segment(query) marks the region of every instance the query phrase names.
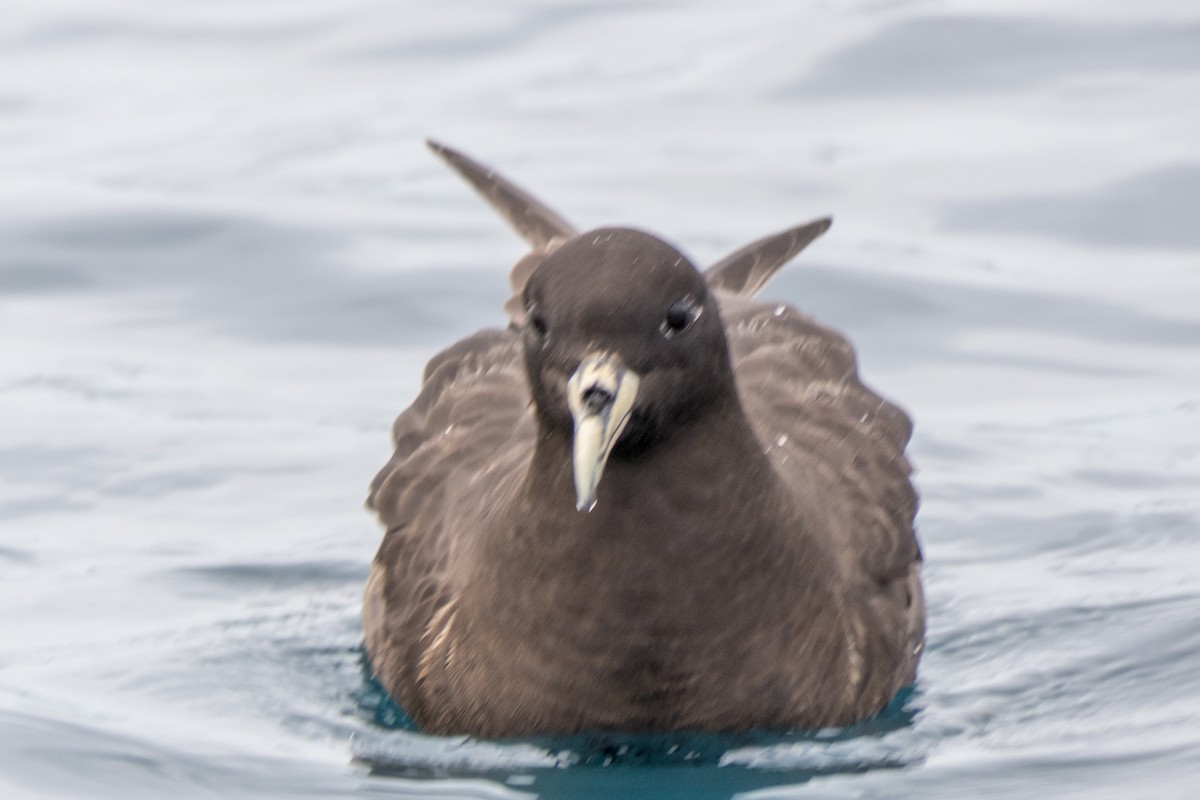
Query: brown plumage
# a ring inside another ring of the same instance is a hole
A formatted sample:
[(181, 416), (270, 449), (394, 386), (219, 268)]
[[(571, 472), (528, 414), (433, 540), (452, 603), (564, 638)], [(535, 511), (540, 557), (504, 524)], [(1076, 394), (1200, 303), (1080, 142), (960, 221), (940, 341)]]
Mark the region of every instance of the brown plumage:
[[(919, 550), (913, 529), (916, 501), (904, 452), (912, 428), (906, 414), (859, 382), (852, 347), (842, 336), (789, 307), (751, 299), (772, 273), (830, 226), (826, 219), (759, 240), (700, 274), (676, 248), (644, 232), (612, 227), (578, 235), (566, 221), (504, 177), (456, 152), (431, 143), (534, 247), (514, 269), (509, 328), (479, 332), (438, 354), (427, 366), (420, 395), (394, 424), (395, 454), (373, 482), (369, 501), (387, 530), (368, 579), (362, 615), (372, 670), (423, 730), (497, 738), (584, 730), (727, 731), (844, 725), (875, 713), (913, 679), (925, 636)], [(587, 424), (601, 432), (599, 456), (581, 444)]]

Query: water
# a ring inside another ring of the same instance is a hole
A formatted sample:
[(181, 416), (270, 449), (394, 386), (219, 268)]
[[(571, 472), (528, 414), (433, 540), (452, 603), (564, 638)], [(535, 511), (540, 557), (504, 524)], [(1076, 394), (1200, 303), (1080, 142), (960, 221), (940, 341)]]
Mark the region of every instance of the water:
[[(1190, 2), (1024, 2), (464, 3), (80, 2), (9, 2), (0, 38), (0, 790), (5, 797), (754, 797), (1195, 797), (1200, 781), (1200, 148), (1200, 16)], [(582, 226), (631, 222), (663, 233), (705, 263), (758, 236), (831, 211), (835, 228), (765, 290), (850, 334), (870, 382), (913, 413), (931, 637), (916, 691), (863, 728), (778, 739), (495, 743), (424, 736), (403, 728), (362, 671), (357, 601), (380, 533), (361, 508), (367, 482), (388, 455), (387, 426), (412, 397), (423, 360), (461, 334), (500, 322), (507, 266), (523, 251), (515, 238), (419, 142), (433, 134), (503, 168)]]

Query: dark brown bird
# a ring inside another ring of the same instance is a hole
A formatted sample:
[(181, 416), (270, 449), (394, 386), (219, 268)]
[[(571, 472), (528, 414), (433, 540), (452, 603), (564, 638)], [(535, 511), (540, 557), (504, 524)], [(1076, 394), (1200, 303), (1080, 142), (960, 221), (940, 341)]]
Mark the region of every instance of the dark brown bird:
[(861, 384), (847, 339), (789, 307), (751, 299), (767, 278), (831, 225), (826, 218), (759, 240), (701, 272), (671, 244), (637, 229), (607, 228), (583, 233), (504, 177), (449, 148), (430, 142), (432, 149), (474, 185), (534, 248), (513, 270), (508, 329), (482, 331), (437, 354), (427, 366), (420, 395), (394, 424), (395, 454), (374, 480), (368, 503), (387, 529), (367, 582), (363, 613), (366, 647), (374, 672), (392, 697), (428, 732), (497, 738), (582, 731), (733, 731), (841, 726), (873, 715), (913, 679), (923, 646), (924, 608), (914, 524), (916, 500), (904, 451), (912, 429), (905, 413)]

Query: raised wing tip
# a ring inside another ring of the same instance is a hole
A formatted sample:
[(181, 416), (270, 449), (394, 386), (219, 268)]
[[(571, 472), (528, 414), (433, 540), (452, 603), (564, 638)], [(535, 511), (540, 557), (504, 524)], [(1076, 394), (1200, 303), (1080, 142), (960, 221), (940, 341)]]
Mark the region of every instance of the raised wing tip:
[(429, 150), (460, 172), (469, 165), (482, 168), (482, 165), (478, 165), (471, 159), (461, 152), (438, 141), (431, 138), (426, 138), (425, 143)]
[(453, 148), (438, 141), (432, 138), (427, 138), (425, 141), (427, 148), (440, 157), (448, 160), (455, 157), (462, 158), (463, 154)]
[(536, 250), (544, 250), (556, 241), (576, 235), (575, 228), (550, 207), (492, 168), (430, 137), (426, 142), (428, 148), (468, 182), (508, 223), (524, 239)]
[(793, 228), (764, 237), (749, 244), (709, 267), (704, 274), (712, 287), (728, 292), (745, 296), (753, 296), (775, 272), (831, 227), (833, 217), (823, 217)]

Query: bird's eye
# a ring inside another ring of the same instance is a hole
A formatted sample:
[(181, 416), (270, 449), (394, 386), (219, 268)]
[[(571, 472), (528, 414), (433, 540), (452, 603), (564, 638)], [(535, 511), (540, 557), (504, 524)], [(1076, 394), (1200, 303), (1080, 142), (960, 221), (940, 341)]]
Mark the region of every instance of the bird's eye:
[(681, 299), (672, 304), (667, 310), (660, 326), (660, 330), (664, 336), (669, 338), (684, 332), (690, 327), (699, 315), (699, 310), (690, 299)]
[(534, 332), (539, 337), (545, 337), (548, 331), (548, 326), (544, 316), (536, 308), (530, 307), (526, 312), (528, 328)]

